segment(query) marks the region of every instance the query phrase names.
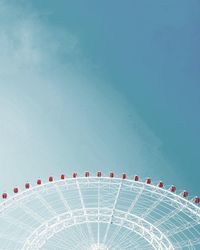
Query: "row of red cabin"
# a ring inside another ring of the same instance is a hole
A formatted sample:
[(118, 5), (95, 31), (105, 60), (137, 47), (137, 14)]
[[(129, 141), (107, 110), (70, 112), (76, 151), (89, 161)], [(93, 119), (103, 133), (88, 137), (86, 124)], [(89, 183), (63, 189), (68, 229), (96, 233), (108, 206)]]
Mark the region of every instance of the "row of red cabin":
[[(186, 191), (184, 191), (181, 193), (182, 197), (186, 198), (188, 196), (188, 192)], [(194, 201), (196, 204), (200, 203), (200, 197), (195, 196)], [(160, 182), (156, 185), (160, 188), (163, 188), (164, 186), (164, 185), (162, 181), (158, 181)], [(174, 193), (175, 191), (176, 193), (176, 187), (172, 185), (169, 190)], [(136, 174), (133, 178), (134, 181), (139, 181), (139, 176), (137, 175)], [(147, 184), (151, 184), (152, 182), (150, 178), (147, 178), (145, 182)], [(19, 190), (16, 186), (13, 190), (13, 191), (16, 195), (19, 191)], [(7, 199), (8, 196), (7, 193), (3, 193), (2, 196), (3, 199)], [(25, 189), (29, 189), (30, 187), (30, 183), (25, 183)], [(85, 177), (89, 177), (90, 175), (90, 174), (87, 170), (84, 174)], [(101, 171), (98, 171), (97, 173), (97, 177), (102, 177), (102, 175)], [(77, 178), (77, 173), (75, 172), (71, 174), (73, 178)], [(37, 185), (41, 185), (42, 184), (42, 180), (40, 179), (37, 180)], [(126, 173), (124, 173), (123, 172), (122, 177), (123, 180), (127, 178)], [(53, 182), (54, 180), (54, 179), (51, 175), (48, 180), (50, 181), (48, 182)], [(65, 179), (65, 175), (63, 173), (60, 177), (61, 180), (63, 180)], [(114, 178), (114, 172), (110, 172), (110, 178)]]

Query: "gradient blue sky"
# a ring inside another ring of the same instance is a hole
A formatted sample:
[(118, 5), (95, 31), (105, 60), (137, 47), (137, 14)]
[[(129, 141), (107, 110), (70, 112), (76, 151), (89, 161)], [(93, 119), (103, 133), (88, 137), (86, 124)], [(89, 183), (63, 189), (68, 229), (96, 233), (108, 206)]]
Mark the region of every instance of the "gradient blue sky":
[(33, 1), (0, 1), (0, 168), (1, 172), (0, 181), (0, 190), (9, 189), (14, 185), (39, 176), (43, 177), (53, 174), (57, 176), (63, 171), (69, 174), (75, 169), (80, 173), (87, 169), (95, 173), (99, 168), (106, 173), (111, 169), (119, 173), (126, 170), (129, 175), (137, 173), (144, 177), (149, 176), (156, 180), (162, 179), (169, 184), (177, 183), (180, 189), (185, 187), (194, 194), (200, 194), (199, 182), (200, 148), (199, 132), (200, 124), (199, 110), (200, 104), (200, 34), (199, 30), (200, 20), (200, 3), (196, 0), (180, 0), (94, 1), (65, 1), (35, 0)]

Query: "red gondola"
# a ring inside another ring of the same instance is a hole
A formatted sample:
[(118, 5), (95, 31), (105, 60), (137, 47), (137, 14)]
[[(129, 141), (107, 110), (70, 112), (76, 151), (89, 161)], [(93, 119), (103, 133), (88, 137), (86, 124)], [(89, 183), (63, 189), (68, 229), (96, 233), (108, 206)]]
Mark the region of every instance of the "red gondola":
[(158, 187), (163, 188), (164, 185), (162, 181), (160, 181), (159, 180)]
[(182, 195), (184, 198), (188, 196), (188, 192), (187, 191), (183, 191), (181, 195)]
[(37, 185), (41, 185), (42, 184), (42, 180), (40, 179), (37, 180)]
[(176, 187), (172, 185), (170, 188), (171, 193), (172, 192), (175, 192), (176, 191)]
[(194, 201), (196, 204), (200, 203), (200, 198), (196, 196), (195, 198), (194, 196)]
[(53, 182), (53, 177), (51, 175), (49, 178), (49, 182)]
[(102, 175), (101, 171), (98, 171), (97, 173), (97, 177), (101, 177)]
[(7, 199), (7, 193), (3, 193), (2, 196), (3, 199)]
[(126, 173), (123, 173), (122, 175), (122, 179), (126, 179)]
[(139, 181), (139, 176), (135, 175), (134, 177), (134, 181)]
[(111, 171), (110, 174), (110, 178), (113, 178), (114, 176), (114, 172)]
[(30, 188), (30, 184), (29, 183), (25, 183), (25, 188), (28, 189)]
[(89, 177), (89, 172), (87, 170), (85, 173), (85, 177)]
[(146, 179), (146, 184), (151, 184), (151, 179), (149, 178)]
[(75, 171), (72, 175), (73, 178), (76, 178), (77, 177), (77, 173)]

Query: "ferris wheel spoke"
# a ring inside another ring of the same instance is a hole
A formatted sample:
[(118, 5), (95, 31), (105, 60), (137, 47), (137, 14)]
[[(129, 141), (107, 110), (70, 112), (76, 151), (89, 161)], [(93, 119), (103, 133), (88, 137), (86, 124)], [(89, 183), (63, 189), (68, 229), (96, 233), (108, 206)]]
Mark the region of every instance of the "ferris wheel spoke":
[(200, 223), (194, 221), (192, 224), (191, 221), (189, 222), (186, 221), (184, 224), (178, 227), (174, 227), (174, 228), (167, 231), (166, 230), (166, 235), (169, 237), (175, 234), (181, 233), (182, 232), (191, 228), (195, 228), (193, 227), (196, 226)]
[[(126, 233), (122, 233), (124, 232), (120, 233), (121, 230), (122, 232), (123, 227), (120, 225), (118, 225), (115, 230), (114, 230), (107, 243), (105, 244), (108, 246), (108, 250), (112, 245), (113, 243), (114, 245), (116, 241), (119, 241), (119, 239), (122, 235), (123, 234), (125, 238), (129, 233), (132, 233), (132, 231), (128, 231), (127, 229)], [(132, 241), (133, 240), (137, 237), (139, 236), (135, 235), (136, 236), (132, 237)]]
[[(123, 248), (124, 249), (143, 249), (144, 247), (144, 245), (141, 245), (141, 241), (140, 244), (135, 244), (140, 240), (138, 239), (142, 238), (141, 236), (136, 234), (134, 236), (132, 231), (128, 231), (128, 230), (125, 232), (123, 232), (117, 236), (117, 239), (112, 242), (114, 244), (109, 245), (108, 249), (115, 249), (115, 245), (117, 240), (121, 246), (122, 244)], [(147, 244), (146, 244), (146, 245), (150, 246)]]
[(55, 247), (53, 249), (57, 247), (59, 247), (61, 249), (69, 249), (74, 250), (72, 249), (76, 250), (76, 248), (77, 242), (81, 242), (83, 247), (84, 245), (85, 247), (85, 245), (84, 241), (81, 240), (84, 240), (80, 238), (78, 233), (76, 233), (72, 235), (73, 236), (67, 239), (69, 240), (67, 240), (63, 237), (59, 236), (54, 238), (54, 243), (52, 244), (51, 242), (51, 247)]
[(112, 245), (115, 239), (118, 235), (122, 227), (121, 226), (117, 226), (119, 227), (116, 227), (114, 231), (113, 230), (112, 234), (109, 239), (107, 243), (108, 248), (108, 250), (110, 246), (111, 248), (111, 243)]
[[(147, 249), (149, 250), (150, 246), (151, 245), (147, 242), (146, 241), (144, 242), (144, 240), (142, 236), (137, 235), (137, 238), (134, 240), (129, 239), (131, 240), (129, 241), (126, 239), (123, 244), (123, 246), (124, 250), (129, 249)], [(143, 243), (141, 243), (142, 241)], [(157, 248), (156, 250), (158, 250)]]
[(98, 187), (97, 202), (98, 212), (97, 227), (97, 243), (98, 247), (100, 243), (100, 224), (99, 220), (100, 208), (100, 185), (99, 187), (100, 183), (100, 179), (99, 179), (98, 183)]
[(50, 248), (54, 250), (57, 249), (68, 249), (70, 248), (72, 250), (76, 250), (75, 245), (76, 245), (75, 242), (72, 241), (71, 243), (67, 242), (60, 243), (62, 242), (58, 241), (54, 240), (56, 241), (53, 243), (52, 242), (50, 246), (47, 246), (47, 249), (49, 250)]
[(41, 203), (45, 208), (52, 216), (56, 216), (57, 214), (53, 208), (51, 206), (45, 199), (43, 195), (40, 194), (42, 193), (38, 193), (37, 191), (36, 196), (39, 200)]
[(30, 208), (24, 204), (20, 204), (20, 208), (28, 215), (32, 217), (37, 223), (41, 224), (45, 221), (44, 217), (41, 216)]
[(34, 228), (29, 225), (16, 218), (15, 219), (12, 215), (12, 217), (9, 215), (3, 214), (5, 215), (0, 218), (2, 219), (7, 223), (11, 225), (20, 229), (24, 229), (28, 232), (32, 232), (33, 229)]
[(91, 228), (90, 223), (88, 223), (88, 217), (86, 212), (85, 205), (84, 203), (82, 194), (79, 183), (76, 178), (76, 183), (77, 187), (80, 200), (81, 204), (83, 210), (85, 215), (86, 215), (86, 223), (89, 235), (92, 243), (95, 243), (93, 234)]
[(88, 249), (89, 247), (89, 242), (91, 241), (90, 236), (90, 235), (85, 232), (88, 232), (88, 230), (84, 230), (87, 228), (85, 228), (85, 224), (78, 224), (78, 226), (77, 224), (75, 228), (74, 226), (74, 230), (78, 233), (74, 233), (73, 236), (77, 235), (76, 236), (76, 242), (80, 243), (81, 244), (82, 244), (83, 249), (85, 246), (85, 249)]
[(116, 196), (114, 202), (112, 209), (112, 211), (109, 222), (106, 228), (105, 234), (103, 240), (103, 242), (104, 244), (107, 239), (107, 237), (110, 227), (110, 226), (112, 222), (112, 218), (114, 214), (115, 210), (118, 200), (119, 196), (122, 186), (123, 182), (121, 181), (119, 184)]
[[(74, 234), (72, 234), (71, 233), (70, 238), (68, 234), (68, 238), (64, 237), (65, 235), (63, 231), (60, 236), (59, 234), (54, 235), (53, 239), (53, 243), (51, 240), (48, 247), (49, 248), (53, 247), (53, 249), (59, 248), (60, 249), (68, 249), (68, 247), (73, 250), (73, 249), (77, 249), (75, 247), (76, 244), (82, 240), (80, 237), (79, 232), (74, 232)], [(69, 247), (70, 246), (72, 247)]]
[(172, 218), (178, 214), (183, 210), (183, 207), (178, 206), (177, 208), (173, 210), (165, 216), (164, 216), (160, 219), (155, 222), (154, 225), (157, 227), (161, 226), (164, 222), (165, 223)]
[[(130, 231), (127, 230), (127, 231), (123, 233), (123, 235), (120, 240), (120, 242), (124, 243), (123, 244), (123, 246), (126, 250), (127, 246), (128, 244), (128, 246), (132, 243), (127, 239), (131, 239), (128, 237), (134, 232)], [(136, 233), (134, 237), (132, 234), (131, 241), (135, 243), (137, 241), (138, 237), (138, 236)]]
[[(187, 247), (190, 246), (190, 249), (199, 249), (200, 241), (200, 237), (195, 240), (191, 241), (188, 237), (188, 234), (187, 234), (183, 232), (182, 233), (182, 238), (179, 237), (179, 241), (176, 243), (176, 247), (174, 248), (179, 248), (179, 246), (183, 247)], [(194, 230), (193, 232), (189, 232), (190, 236), (192, 235), (192, 238), (199, 234), (199, 230), (196, 230), (195, 236), (194, 234)], [(176, 234), (175, 232), (173, 235), (170, 236), (172, 237), (176, 236)], [(179, 232), (176, 233), (179, 234)], [(194, 247), (197, 246), (197, 248)], [(186, 239), (188, 240), (183, 240)]]
[[(125, 218), (127, 218), (128, 214), (130, 214), (135, 206), (137, 202), (141, 196), (145, 188), (145, 187), (144, 185), (138, 194), (137, 194), (135, 198), (132, 202), (127, 211), (125, 214)], [(124, 220), (123, 220), (120, 226), (119, 227), (119, 228), (116, 233), (118, 233), (118, 232), (123, 226)], [(133, 184), (132, 187), (133, 189)]]
[(179, 249), (188, 248), (190, 250), (192, 249), (197, 250), (199, 249), (198, 245), (200, 240), (197, 240), (197, 241), (193, 243), (192, 241), (188, 239), (189, 240), (185, 240), (180, 243), (180, 242), (175, 243), (174, 245), (174, 249)]
[[(68, 246), (67, 242), (64, 242), (64, 240), (61, 240), (61, 241), (55, 238), (54, 237), (54, 241), (53, 243), (51, 242), (50, 247), (48, 243), (47, 249), (64, 249), (68, 247)], [(73, 247), (72, 247), (72, 250), (75, 248)]]
[[(123, 248), (126, 249), (131, 245), (133, 244), (131, 242), (135, 242), (134, 243), (134, 245), (137, 241), (139, 237), (140, 239), (140, 235), (136, 234), (134, 236), (130, 234), (133, 234), (133, 231), (130, 231), (126, 230), (122, 235), (122, 237), (120, 239), (120, 244), (122, 241)], [(130, 242), (129, 243), (129, 239), (132, 241)], [(131, 235), (131, 240), (129, 236)]]
[[(120, 229), (117, 231), (118, 233), (114, 235), (116, 236), (114, 237), (108, 242), (106, 244), (108, 247), (108, 249), (111, 249), (115, 247), (115, 243), (116, 241), (120, 242), (120, 245), (122, 243), (123, 239), (125, 236), (124, 237), (124, 232), (120, 233), (118, 232), (120, 232), (121, 228), (122, 227), (117, 227)], [(129, 232), (130, 234), (130, 231)]]
[(162, 200), (163, 202), (164, 196), (161, 197), (155, 200), (155, 202), (149, 207), (147, 207), (146, 211), (142, 214), (141, 218), (145, 218), (154, 211), (155, 211), (156, 207), (160, 204), (161, 204)]
[[(55, 187), (58, 194), (63, 204), (66, 209), (66, 211), (70, 212), (71, 216), (72, 215), (72, 211), (70, 206), (66, 199), (65, 198), (63, 192), (60, 188), (58, 184), (55, 184)], [(87, 243), (86, 239), (87, 239), (85, 234), (83, 232), (82, 227), (78, 224), (77, 226), (77, 223), (75, 227), (76, 227), (78, 231), (80, 228), (80, 235), (82, 235), (82, 237), (81, 242), (82, 240), (83, 238), (85, 243), (86, 241)]]
[(126, 218), (128, 214), (132, 212), (132, 211), (136, 205), (139, 199), (142, 195), (145, 189), (145, 188), (144, 184), (143, 186), (136, 196), (133, 200), (126, 213)]
[(0, 242), (3, 238), (4, 239), (8, 241), (13, 242), (19, 245), (20, 245), (24, 242), (23, 241), (18, 239), (18, 237), (14, 237), (9, 235), (10, 234), (0, 234)]
[(78, 224), (77, 226), (76, 224), (75, 230), (77, 230), (77, 234), (73, 234), (78, 236), (76, 238), (77, 240), (75, 241), (80, 243), (81, 241), (82, 246), (89, 247), (89, 246), (88, 242), (90, 241), (89, 237), (90, 236), (86, 234), (87, 231), (82, 229), (83, 225), (82, 224)]
[(82, 225), (78, 224), (80, 225), (76, 225), (76, 227), (78, 234), (77, 232), (78, 237), (77, 242), (82, 242), (82, 245), (85, 246), (89, 246), (88, 243), (90, 239), (89, 240), (89, 235), (86, 234), (86, 230), (83, 230)]
[(63, 193), (60, 188), (58, 184), (57, 183), (54, 185), (57, 192), (59, 196), (59, 197), (63, 204), (66, 209), (66, 211), (71, 211), (71, 209), (67, 201), (64, 197)]
[[(83, 227), (82, 224), (75, 224), (72, 226), (73, 230), (73, 234), (68, 234), (69, 231), (66, 229), (63, 234), (61, 232), (61, 235), (57, 234), (54, 235), (54, 241), (64, 243), (64, 245), (72, 244), (73, 242), (73, 248), (77, 243), (78, 242), (82, 242), (82, 247), (84, 247), (88, 249), (88, 243), (90, 240), (87, 234), (82, 232), (85, 231), (82, 227)], [(64, 233), (69, 236), (68, 237), (66, 240), (66, 237), (63, 236)], [(69, 237), (70, 237), (70, 244), (69, 241)]]

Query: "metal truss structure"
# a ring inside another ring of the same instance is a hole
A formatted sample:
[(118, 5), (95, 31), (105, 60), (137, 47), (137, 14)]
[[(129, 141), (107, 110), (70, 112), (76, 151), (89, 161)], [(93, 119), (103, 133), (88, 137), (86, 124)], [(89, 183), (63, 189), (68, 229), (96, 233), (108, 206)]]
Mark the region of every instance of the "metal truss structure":
[(20, 192), (16, 186), (14, 189), (14, 195), (7, 199), (7, 193), (2, 194), (3, 200), (0, 206), (0, 250), (35, 250), (40, 249), (57, 250), (61, 249), (78, 250), (96, 250), (151, 249), (162, 250), (166, 249), (170, 250), (181, 249), (200, 249), (200, 207), (198, 206), (200, 199), (196, 196), (192, 201), (188, 197), (186, 190), (179, 195), (175, 193), (176, 189), (173, 185), (168, 189), (163, 188), (163, 183), (159, 181), (158, 185), (153, 185), (149, 178), (144, 181), (139, 181), (139, 177), (135, 176), (132, 180), (126, 178), (126, 173), (119, 178), (114, 177), (113, 172), (107, 177), (98, 172), (96, 176), (90, 176), (88, 171), (83, 177), (78, 177), (74, 172), (72, 178), (66, 178), (62, 174), (60, 180), (54, 180), (53, 177), (49, 177), (49, 182), (43, 184), (41, 179), (37, 180), (37, 185), (32, 187), (27, 182), (24, 190)]

